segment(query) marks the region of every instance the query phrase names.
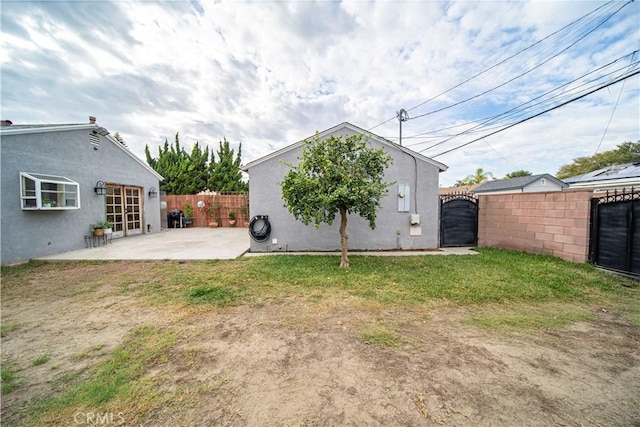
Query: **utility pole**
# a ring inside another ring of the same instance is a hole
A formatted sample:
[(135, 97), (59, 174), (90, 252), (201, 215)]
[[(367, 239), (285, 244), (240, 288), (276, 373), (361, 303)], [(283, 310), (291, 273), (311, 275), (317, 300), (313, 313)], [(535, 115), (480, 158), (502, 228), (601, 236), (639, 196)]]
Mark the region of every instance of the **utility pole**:
[(402, 123), (405, 121), (409, 120), (409, 117), (407, 112), (405, 109), (401, 109), (395, 113), (399, 121), (399, 145), (402, 146)]

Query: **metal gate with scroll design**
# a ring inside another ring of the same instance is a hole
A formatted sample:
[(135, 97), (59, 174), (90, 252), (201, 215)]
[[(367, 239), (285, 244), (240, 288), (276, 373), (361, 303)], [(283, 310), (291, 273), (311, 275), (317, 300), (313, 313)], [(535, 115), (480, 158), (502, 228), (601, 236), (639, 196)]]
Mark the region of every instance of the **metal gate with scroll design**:
[(440, 247), (448, 247), (477, 246), (478, 217), (478, 199), (474, 196), (464, 193), (454, 193), (452, 194), (445, 194), (440, 196)]
[(597, 266), (629, 274), (640, 278), (640, 190), (631, 188), (631, 191), (613, 192), (607, 192), (605, 196), (591, 199), (591, 227), (589, 257), (589, 261)]

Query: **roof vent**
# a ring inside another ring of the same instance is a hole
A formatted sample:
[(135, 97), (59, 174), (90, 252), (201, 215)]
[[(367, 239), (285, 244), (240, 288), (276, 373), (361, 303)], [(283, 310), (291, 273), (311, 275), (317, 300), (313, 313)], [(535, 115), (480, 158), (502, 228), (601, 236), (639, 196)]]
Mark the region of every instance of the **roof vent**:
[(100, 143), (100, 137), (98, 133), (94, 130), (89, 135), (89, 141), (91, 145), (98, 146)]

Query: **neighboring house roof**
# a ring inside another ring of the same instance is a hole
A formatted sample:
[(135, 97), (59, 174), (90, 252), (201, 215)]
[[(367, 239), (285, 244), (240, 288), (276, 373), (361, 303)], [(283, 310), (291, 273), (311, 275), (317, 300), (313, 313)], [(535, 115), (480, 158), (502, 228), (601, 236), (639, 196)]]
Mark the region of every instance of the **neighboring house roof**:
[[(448, 166), (420, 154), (390, 141), (386, 139), (358, 127), (347, 122), (342, 123), (324, 131), (317, 133), (321, 140), (342, 129), (348, 129), (356, 133), (366, 135), (380, 143), (384, 146), (398, 150), (432, 165), (438, 167), (440, 172), (446, 171)], [(241, 169), (246, 172), (251, 168), (257, 165), (279, 156), (282, 154), (301, 147), (308, 138), (285, 147), (242, 166)]]
[(613, 165), (584, 174), (564, 179), (572, 188), (592, 188), (615, 187), (640, 185), (640, 162), (636, 163), (630, 163), (618, 165)]
[(475, 193), (479, 193), (499, 191), (517, 190), (521, 190), (543, 178), (545, 178), (555, 183), (563, 188), (569, 187), (566, 183), (556, 178), (549, 174), (538, 174), (529, 176), (519, 177), (503, 180), (495, 180), (484, 182), (473, 191)]
[(109, 133), (106, 129), (95, 123), (83, 123), (81, 124), (24, 124), (20, 125), (12, 124), (8, 126), (4, 126), (0, 127), (0, 136), (11, 135), (37, 133), (82, 130), (89, 130), (93, 129), (101, 131), (100, 133), (128, 155), (160, 180), (165, 179), (146, 163), (141, 160), (114, 138)]
[(456, 193), (460, 194), (461, 193), (467, 193), (471, 194), (474, 193), (475, 189), (481, 185), (482, 184), (474, 184), (470, 185), (463, 185), (456, 187), (440, 187), (439, 190), (439, 195), (442, 195)]

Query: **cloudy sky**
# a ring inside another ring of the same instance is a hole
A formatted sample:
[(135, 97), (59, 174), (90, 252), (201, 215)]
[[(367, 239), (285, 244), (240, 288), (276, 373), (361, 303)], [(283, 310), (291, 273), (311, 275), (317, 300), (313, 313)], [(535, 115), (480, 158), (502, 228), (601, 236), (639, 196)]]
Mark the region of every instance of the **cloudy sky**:
[[(441, 177), (441, 185), (448, 186), (481, 167), (498, 177), (520, 168), (536, 173), (553, 173), (574, 158), (614, 148), (618, 143), (640, 140), (640, 79), (637, 75), (570, 103), (577, 97), (638, 70), (640, 42), (640, 2), (532, 1), (248, 1), (177, 0), (171, 1), (1, 1), (1, 33), (0, 46), (2, 118), (18, 123), (86, 123), (90, 114), (114, 134), (118, 130), (134, 153), (143, 158), (146, 143), (154, 154), (167, 137), (171, 141), (177, 131), (187, 150), (196, 141), (214, 148), (224, 136), (234, 145), (241, 143), (245, 163), (345, 121), (397, 142), (400, 128), (395, 112), (406, 109), (410, 120), (403, 122), (403, 144), (450, 166)], [(564, 106), (461, 148), (456, 147), (566, 102)]]

